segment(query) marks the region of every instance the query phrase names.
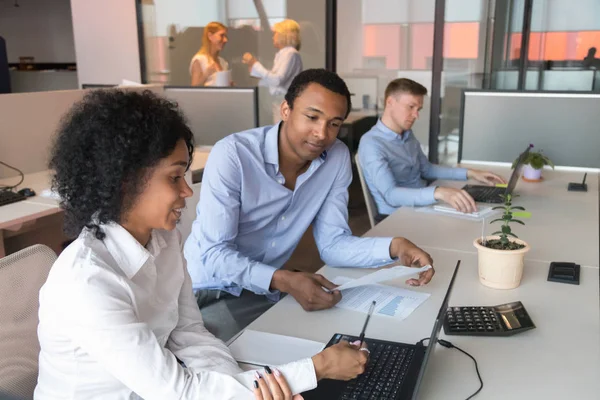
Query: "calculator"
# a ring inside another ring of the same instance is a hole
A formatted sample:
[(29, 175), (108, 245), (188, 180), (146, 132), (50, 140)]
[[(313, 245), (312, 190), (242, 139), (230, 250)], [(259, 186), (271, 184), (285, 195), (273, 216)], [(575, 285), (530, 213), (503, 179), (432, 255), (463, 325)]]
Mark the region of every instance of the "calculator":
[(509, 336), (535, 328), (535, 326), (529, 315), (521, 302), (518, 301), (496, 306), (472, 306), (450, 307), (447, 310), (443, 325), (445, 334), (450, 335), (493, 336)]

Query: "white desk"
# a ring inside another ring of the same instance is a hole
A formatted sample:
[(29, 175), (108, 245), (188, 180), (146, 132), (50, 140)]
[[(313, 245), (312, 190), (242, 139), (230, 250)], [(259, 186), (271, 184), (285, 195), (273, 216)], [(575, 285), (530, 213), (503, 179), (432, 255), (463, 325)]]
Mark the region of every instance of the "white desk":
[[(512, 290), (496, 290), (481, 285), (478, 280), (477, 257), (472, 241), (481, 234), (481, 224), (448, 216), (417, 212), (413, 209), (402, 208), (368, 232), (365, 236), (406, 236), (432, 255), (437, 272), (429, 285), (415, 289), (432, 293), (431, 297), (403, 322), (379, 315), (372, 318), (367, 333), (368, 337), (412, 343), (429, 336), (456, 260), (461, 258), (462, 262), (449, 305), (496, 305), (521, 300), (538, 328), (510, 337), (494, 338), (440, 335), (470, 353), (478, 360), (485, 387), (477, 398), (488, 399), (594, 399), (600, 392), (600, 336), (598, 248), (598, 173), (588, 174), (588, 193), (574, 193), (565, 191), (568, 181), (581, 181), (582, 173), (544, 171), (545, 181), (539, 184), (518, 183), (517, 190), (521, 195), (517, 202), (533, 213), (526, 226), (517, 226), (516, 232), (533, 246), (527, 258), (521, 286)], [(303, 311), (294, 299), (288, 296), (249, 326), (253, 329), (327, 342), (334, 333), (359, 334), (365, 314), (338, 309), (310, 313)], [(429, 364), (420, 393), (420, 399), (464, 399), (478, 388), (478, 382), (472, 361), (460, 352), (437, 346)], [(582, 264), (580, 286), (547, 282), (549, 261), (576, 261)], [(337, 269), (325, 267), (319, 271), (329, 278), (339, 275), (357, 277), (370, 271), (357, 269)], [(458, 187), (465, 182), (451, 182)]]
[[(547, 281), (548, 266), (546, 262), (526, 261), (523, 279), (520, 287), (512, 290), (495, 290), (481, 285), (478, 280), (476, 254), (463, 254), (461, 268), (449, 304), (457, 306), (486, 305), (491, 306), (521, 300), (537, 328), (511, 337), (492, 338), (461, 336), (441, 336), (472, 355), (477, 359), (484, 383), (484, 388), (477, 398), (491, 399), (595, 399), (600, 392), (600, 349), (599, 280), (598, 269), (591, 267), (581, 267), (581, 285), (561, 284)], [(438, 346), (430, 361), (421, 392), (421, 399), (464, 399), (479, 386), (472, 360), (457, 351)], [(432, 255), (439, 260), (457, 253), (433, 250)]]
[[(524, 207), (533, 214), (530, 219), (524, 219), (525, 226), (514, 224), (514, 233), (531, 245), (531, 250), (526, 254), (527, 259), (547, 261), (570, 261), (585, 265), (599, 267), (599, 230), (598, 173), (588, 173), (588, 192), (567, 192), (567, 184), (571, 181), (581, 181), (583, 174), (574, 172), (544, 171), (544, 181), (540, 183), (530, 183), (519, 180), (515, 192), (520, 195), (513, 203)], [(445, 249), (474, 253), (473, 240), (481, 236), (482, 222), (467, 220), (450, 214), (420, 212), (418, 208), (402, 207), (368, 232), (369, 236), (384, 236), (386, 232), (394, 232), (398, 235), (407, 237), (417, 245)], [(441, 181), (439, 185), (457, 187), (461, 187), (466, 183), (461, 181)], [(499, 229), (500, 224), (489, 225), (489, 217), (485, 224), (486, 235)], [(509, 169), (496, 167), (491, 169), (508, 178)]]

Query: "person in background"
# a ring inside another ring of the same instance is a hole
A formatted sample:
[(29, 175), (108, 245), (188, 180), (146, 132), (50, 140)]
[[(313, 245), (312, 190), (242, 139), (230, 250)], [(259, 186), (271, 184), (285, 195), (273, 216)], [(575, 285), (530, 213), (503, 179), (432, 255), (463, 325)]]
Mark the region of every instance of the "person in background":
[(191, 86), (216, 86), (217, 82), (216, 76), (218, 72), (229, 70), (228, 62), (219, 55), (228, 41), (227, 32), (227, 27), (218, 22), (210, 22), (205, 26), (202, 38), (202, 45), (200, 49), (191, 60), (189, 69), (191, 77)]
[(301, 46), (300, 27), (296, 21), (289, 19), (276, 23), (273, 27), (273, 45), (278, 51), (275, 56), (273, 66), (271, 70), (266, 69), (251, 53), (244, 53), (242, 60), (249, 68), (250, 74), (255, 77), (260, 78), (260, 85), (269, 87), (269, 91), (273, 97), (273, 118), (275, 123), (280, 122), (280, 115), (279, 111), (281, 103), (294, 77), (300, 73), (303, 69), (302, 60), (299, 51)]
[[(431, 257), (404, 237), (354, 237), (348, 225), (348, 187), (353, 179), (348, 147), (336, 138), (351, 107), (350, 92), (342, 79), (335, 73), (321, 69), (310, 69), (302, 72), (293, 80), (281, 105), (282, 122), (274, 126), (261, 127), (229, 135), (215, 144), (205, 167), (196, 219), (184, 248), (184, 254), (207, 328), (224, 340), (233, 336), (274, 304), (282, 293), (289, 293), (307, 312), (331, 308), (341, 300), (341, 294), (333, 283), (322, 275), (288, 270), (283, 268), (310, 224), (322, 261), (333, 267), (380, 267), (398, 260), (408, 267), (432, 265)], [(424, 285), (430, 281), (434, 273), (433, 268), (406, 282), (412, 285)]]
[(376, 203), (379, 215), (375, 218), (378, 222), (401, 206), (420, 206), (432, 204), (439, 200), (447, 203), (459, 211), (470, 213), (477, 210), (474, 200), (466, 191), (450, 187), (428, 186), (425, 180), (446, 179), (464, 180), (474, 179), (485, 184), (507, 183), (504, 179), (490, 172), (474, 169), (444, 167), (430, 163), (422, 150), (419, 142), (411, 131), (411, 127), (418, 118), (427, 89), (417, 82), (404, 78), (400, 78), (389, 82), (385, 92), (385, 107), (382, 117), (373, 128), (361, 137), (358, 153), (360, 163), (368, 188)]
[(63, 121), (51, 154), (50, 166), (54, 171), (52, 188), (60, 195), (67, 233), (78, 237), (58, 256), (40, 293), (38, 337), (40, 342), (39, 374), (34, 396), (35, 400), (82, 399), (250, 399), (291, 399), (293, 394), (314, 388), (320, 378), (351, 379), (364, 371), (368, 350), (347, 342), (327, 348), (315, 356), (277, 367), (266, 367), (260, 371), (242, 372), (227, 346), (206, 330), (192, 291), (191, 282), (181, 250), (181, 237), (175, 227), (192, 192), (184, 177), (193, 155), (193, 136), (176, 105), (148, 91), (141, 92), (93, 91), (75, 105)]

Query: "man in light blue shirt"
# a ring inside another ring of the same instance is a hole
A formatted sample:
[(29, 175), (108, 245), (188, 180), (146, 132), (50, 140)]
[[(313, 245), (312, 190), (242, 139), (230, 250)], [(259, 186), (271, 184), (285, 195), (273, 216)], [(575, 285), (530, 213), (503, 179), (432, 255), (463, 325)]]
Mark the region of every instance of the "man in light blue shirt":
[[(201, 308), (225, 297), (237, 328), (241, 329), (266, 309), (265, 302), (278, 300), (281, 291), (294, 297), (306, 311), (332, 308), (342, 297), (335, 285), (320, 275), (282, 269), (308, 227), (312, 224), (316, 243), (322, 259), (330, 266), (361, 267), (376, 267), (391, 263), (398, 258), (405, 265), (427, 265), (433, 263), (429, 255), (404, 238), (359, 238), (352, 235), (348, 225), (348, 187), (352, 179), (349, 149), (336, 138), (350, 108), (350, 94), (343, 80), (334, 73), (319, 69), (303, 71), (293, 81), (280, 108), (282, 122), (277, 125), (258, 128), (230, 135), (217, 143), (212, 149), (204, 171), (200, 199), (191, 234), (185, 244), (184, 253)], [(427, 283), (434, 273), (430, 270), (406, 282), (416, 286)], [(239, 298), (246, 305), (255, 304), (252, 310), (241, 312)]]
[(368, 188), (374, 199), (379, 213), (378, 221), (392, 213), (400, 206), (420, 206), (432, 204), (439, 200), (447, 203), (459, 211), (470, 213), (477, 210), (474, 200), (465, 190), (438, 186), (427, 186), (426, 180), (446, 179), (462, 180), (473, 179), (486, 184), (505, 183), (504, 179), (490, 172), (472, 169), (445, 167), (431, 164), (421, 149), (419, 142), (411, 131), (411, 127), (418, 117), (423, 105), (423, 99), (428, 90), (417, 82), (404, 78), (399, 78), (389, 83), (385, 92), (385, 108), (381, 118), (374, 127), (361, 138), (358, 151), (359, 159)]

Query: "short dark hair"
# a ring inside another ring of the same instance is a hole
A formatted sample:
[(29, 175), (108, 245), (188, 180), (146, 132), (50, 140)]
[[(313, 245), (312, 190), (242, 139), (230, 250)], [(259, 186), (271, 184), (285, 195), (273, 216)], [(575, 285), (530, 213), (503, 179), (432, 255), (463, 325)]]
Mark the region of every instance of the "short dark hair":
[(391, 81), (386, 87), (384, 101), (387, 100), (388, 97), (397, 93), (406, 93), (418, 96), (423, 96), (427, 95), (427, 90), (424, 86), (419, 83), (407, 78), (399, 78)]
[(61, 197), (61, 206), (65, 211), (65, 232), (72, 237), (79, 235), (83, 228), (88, 227), (100, 241), (105, 237), (100, 225), (111, 221), (120, 223), (122, 217), (134, 204), (147, 182), (151, 168), (173, 152), (179, 139), (185, 141), (191, 161), (194, 147), (193, 136), (176, 104), (158, 96), (147, 90), (140, 93), (117, 90), (97, 90), (89, 93), (64, 116), (52, 149), (49, 165), (54, 171), (52, 187)]
[(293, 109), (294, 102), (297, 97), (301, 95), (305, 88), (312, 83), (316, 83), (335, 93), (345, 96), (347, 101), (347, 111), (345, 117), (347, 117), (351, 109), (351, 94), (344, 80), (335, 73), (324, 69), (307, 69), (298, 74), (293, 80), (285, 95), (285, 99), (289, 107)]

